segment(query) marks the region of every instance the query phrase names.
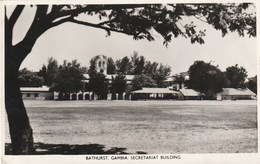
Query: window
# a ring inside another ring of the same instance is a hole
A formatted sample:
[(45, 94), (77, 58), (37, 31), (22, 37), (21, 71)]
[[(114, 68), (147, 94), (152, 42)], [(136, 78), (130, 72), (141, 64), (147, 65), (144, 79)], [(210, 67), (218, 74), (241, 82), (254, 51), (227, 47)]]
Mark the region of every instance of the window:
[(26, 96), (29, 97), (32, 95), (29, 93), (27, 93)]
[(101, 61), (99, 61), (99, 67), (101, 67)]
[(39, 93), (34, 93), (34, 97), (39, 97)]

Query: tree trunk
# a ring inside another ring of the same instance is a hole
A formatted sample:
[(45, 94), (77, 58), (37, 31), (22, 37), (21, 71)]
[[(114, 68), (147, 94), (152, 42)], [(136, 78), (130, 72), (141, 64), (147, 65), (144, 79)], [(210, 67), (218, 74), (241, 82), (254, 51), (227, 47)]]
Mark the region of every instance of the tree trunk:
[(18, 80), (18, 74), (19, 68), (23, 60), (15, 58), (15, 55), (21, 55), (24, 53), (21, 51), (15, 51), (14, 48), (9, 47), (8, 49), (6, 46), (5, 59), (5, 104), (9, 125), (9, 129), (11, 138), (12, 146), (12, 154), (31, 154), (34, 152), (33, 139), (33, 134), (26, 111), (22, 98), (20, 91)]

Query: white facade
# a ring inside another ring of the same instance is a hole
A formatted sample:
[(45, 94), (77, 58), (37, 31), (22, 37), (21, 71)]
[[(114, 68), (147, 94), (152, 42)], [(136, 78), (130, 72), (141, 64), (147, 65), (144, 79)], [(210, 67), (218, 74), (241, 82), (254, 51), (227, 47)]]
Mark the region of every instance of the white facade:
[(53, 99), (54, 97), (54, 93), (49, 91), (49, 88), (45, 86), (41, 87), (22, 87), (20, 88), (23, 100), (24, 99), (38, 100)]
[(223, 88), (223, 91), (216, 94), (217, 98), (217, 100), (239, 100), (239, 99), (243, 100), (248, 99), (255, 99), (256, 95), (256, 94), (252, 92), (252, 91), (247, 88), (243, 89), (239, 88), (235, 89), (237, 88)]

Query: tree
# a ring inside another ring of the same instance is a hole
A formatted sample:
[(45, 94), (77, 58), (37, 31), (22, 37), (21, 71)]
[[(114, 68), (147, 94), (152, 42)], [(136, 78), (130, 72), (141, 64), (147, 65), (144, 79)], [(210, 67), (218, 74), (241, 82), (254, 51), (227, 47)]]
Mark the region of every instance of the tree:
[[(181, 26), (178, 22), (185, 16), (192, 16), (197, 19), (201, 20), (210, 24), (216, 29), (222, 31), (223, 37), (230, 31), (235, 31), (242, 36), (246, 34), (250, 36), (256, 36), (256, 17), (255, 10), (252, 14), (247, 12), (247, 8), (250, 6), (255, 9), (254, 4), (245, 3), (241, 4), (213, 4), (148, 4), (98, 5), (33, 5), (32, 8), (35, 8), (34, 18), (32, 21), (26, 34), (19, 43), (13, 45), (13, 29), (25, 7), (31, 8), (30, 6), (20, 5), (16, 6), (10, 15), (7, 14), (7, 5), (5, 11), (5, 64), (5, 80), (5, 103), (8, 120), (13, 152), (15, 154), (27, 154), (33, 152), (33, 139), (31, 126), (22, 99), (18, 82), (18, 74), (20, 65), (29, 53), (30, 53), (38, 38), (47, 31), (66, 22), (69, 22), (77, 24), (105, 30), (107, 31), (108, 37), (112, 32), (116, 32), (132, 36), (135, 40), (142, 39), (153, 41), (154, 37), (151, 31), (155, 31), (163, 37), (164, 41), (163, 43), (167, 46), (172, 39), (181, 36), (190, 38), (192, 43), (204, 43), (203, 37), (205, 31), (197, 31), (195, 24), (188, 24)], [(79, 16), (88, 15), (99, 18), (99, 22), (95, 23), (87, 19), (81, 20)]]
[(144, 74), (145, 74), (152, 77), (153, 73), (154, 75), (156, 71), (159, 64), (160, 63), (154, 62), (153, 63), (150, 61), (146, 61), (145, 67), (144, 70)]
[(91, 92), (92, 90), (94, 94), (96, 94), (99, 100), (106, 99), (107, 99), (108, 87), (108, 82), (105, 75), (104, 74), (99, 72), (94, 71), (89, 74), (90, 77), (88, 87), (89, 85), (89, 89)]
[(78, 92), (83, 89), (83, 78), (84, 80), (83, 70), (77, 60), (72, 60), (72, 62), (68, 62), (65, 60), (64, 59), (63, 65), (60, 66), (58, 72), (57, 76), (54, 81), (54, 83), (52, 86), (51, 90), (62, 93), (74, 93)]
[(184, 84), (185, 80), (185, 75), (181, 74), (176, 74), (174, 77), (175, 82), (177, 82), (179, 86), (179, 89), (182, 89), (182, 85)]
[(58, 71), (59, 71), (58, 68), (58, 64), (57, 60), (51, 57), (51, 58), (48, 59), (48, 62), (47, 67), (44, 65), (43, 65), (38, 74), (38, 75), (43, 77), (45, 82), (45, 85), (50, 86), (52, 86), (54, 83), (57, 77)]
[(235, 88), (245, 88), (245, 81), (247, 77), (247, 71), (242, 67), (238, 67), (237, 63), (235, 66), (233, 66), (226, 68), (226, 76), (229, 81), (229, 83), (228, 87)]
[(158, 87), (162, 88), (166, 87), (165, 83), (163, 82), (166, 80), (167, 76), (169, 76), (171, 72), (171, 67), (166, 65), (166, 66), (162, 64), (161, 65), (160, 63), (159, 68), (155, 69), (157, 70), (152, 74), (152, 79), (156, 82), (157, 86)]
[(119, 73), (125, 74), (129, 74), (131, 72), (132, 68), (131, 62), (129, 58), (126, 56), (124, 57), (123, 58), (116, 61), (117, 71)]
[(193, 65), (191, 65), (188, 72), (189, 74), (189, 79), (187, 82), (188, 87), (199, 91), (205, 93), (207, 99), (213, 99), (214, 94), (222, 90), (222, 88), (226, 86), (227, 84), (227, 80), (225, 74), (219, 70), (216, 66), (211, 65), (211, 63), (206, 63), (203, 61), (195, 61)]
[(21, 70), (20, 69), (18, 78), (19, 84), (19, 86), (22, 87), (41, 87), (44, 83), (44, 79), (41, 77), (37, 75), (37, 73), (27, 70), (27, 68), (25, 68)]
[(114, 61), (110, 56), (107, 61), (107, 74), (115, 74), (116, 72), (116, 66)]
[(144, 87), (157, 87), (156, 82), (150, 77), (146, 75), (142, 74), (143, 75), (135, 75), (132, 82), (132, 86), (131, 90), (133, 91), (142, 89)]
[(255, 76), (251, 78), (250, 77), (247, 83), (246, 84), (247, 87), (256, 94), (257, 94), (257, 76)]
[(126, 90), (127, 84), (127, 80), (125, 76), (125, 75), (119, 73), (119, 74), (116, 75), (114, 79), (112, 76), (111, 91), (112, 94), (118, 93), (119, 95), (119, 99), (122, 99), (122, 95)]
[(146, 60), (144, 56), (138, 56), (138, 52), (134, 51), (133, 55), (131, 57), (132, 68), (130, 74), (135, 75), (140, 75), (144, 72), (145, 64), (146, 61), (144, 60)]

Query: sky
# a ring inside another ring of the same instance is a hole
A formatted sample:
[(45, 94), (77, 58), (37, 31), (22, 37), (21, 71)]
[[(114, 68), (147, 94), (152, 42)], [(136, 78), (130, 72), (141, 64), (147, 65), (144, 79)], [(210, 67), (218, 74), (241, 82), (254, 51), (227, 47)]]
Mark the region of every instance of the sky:
[[(218, 65), (223, 72), (228, 67), (237, 64), (244, 67), (247, 70), (249, 78), (257, 74), (257, 39), (252, 37), (239, 37), (237, 33), (230, 33), (224, 37), (221, 36), (221, 32), (216, 30), (206, 23), (190, 18), (185, 18), (182, 23), (183, 24), (188, 23), (192, 21), (196, 24), (198, 29), (206, 29), (205, 44), (191, 44), (190, 39), (186, 39), (181, 37), (174, 38), (167, 48), (163, 45), (163, 39), (155, 32), (155, 41), (150, 42), (146, 40), (135, 40), (130, 36), (112, 32), (108, 38), (106, 31), (94, 28), (71, 23), (65, 23), (49, 30), (42, 35), (37, 41), (32, 51), (23, 62), (20, 68), (26, 67), (30, 70), (39, 71), (43, 64), (47, 64), (48, 58), (53, 57), (61, 64), (64, 59), (70, 61), (76, 59), (80, 62), (82, 66), (89, 66), (89, 62), (92, 57), (102, 54), (117, 60), (125, 56), (131, 56), (135, 50), (139, 55), (143, 55), (148, 60), (171, 66), (173, 75), (174, 74), (187, 71), (192, 64), (197, 60), (202, 60), (206, 62), (210, 62), (214, 65)], [(33, 16), (34, 8), (30, 7), (26, 7), (26, 8), (14, 29), (14, 43), (18, 42), (23, 38)]]

